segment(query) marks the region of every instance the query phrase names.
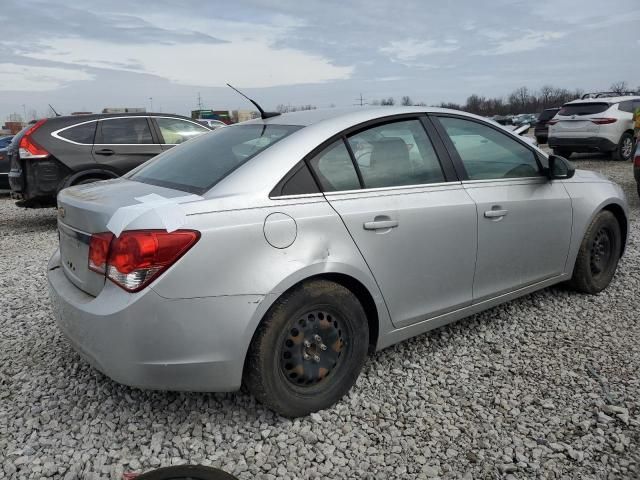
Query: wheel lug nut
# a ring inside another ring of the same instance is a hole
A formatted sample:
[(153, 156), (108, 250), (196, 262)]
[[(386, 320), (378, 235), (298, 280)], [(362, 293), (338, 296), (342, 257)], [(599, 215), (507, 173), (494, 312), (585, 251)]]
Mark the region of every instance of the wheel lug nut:
[(320, 344), (320, 349), (324, 351), (327, 350), (327, 346), (324, 344)]
[(303, 354), (303, 358), (304, 360), (308, 360), (310, 359), (310, 355), (308, 353), (304, 352)]
[(310, 343), (308, 340), (304, 340), (304, 343), (303, 343), (305, 347), (309, 348), (311, 344)]
[(314, 340), (318, 343), (321, 343), (322, 341), (321, 337), (317, 334), (314, 336)]
[(320, 357), (317, 355), (315, 355), (313, 356), (313, 360), (315, 363), (319, 363), (320, 361)]

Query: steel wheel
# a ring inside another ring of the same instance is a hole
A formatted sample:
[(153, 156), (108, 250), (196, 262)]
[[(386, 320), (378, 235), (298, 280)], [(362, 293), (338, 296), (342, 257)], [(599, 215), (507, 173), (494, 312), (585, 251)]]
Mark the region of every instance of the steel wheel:
[(591, 246), (590, 259), (590, 266), (592, 274), (595, 276), (599, 275), (609, 267), (612, 253), (612, 232), (605, 227), (604, 227), (597, 231)]
[(339, 363), (341, 354), (345, 345), (347, 332), (342, 329), (342, 322), (337, 315), (323, 309), (311, 311), (292, 321), (287, 337), (281, 348), (280, 363), (281, 371), (290, 383), (303, 388), (320, 383), (329, 376)]
[(633, 140), (630, 136), (626, 136), (623, 140), (621, 148), (621, 151), (623, 159), (630, 159), (632, 155), (633, 151)]

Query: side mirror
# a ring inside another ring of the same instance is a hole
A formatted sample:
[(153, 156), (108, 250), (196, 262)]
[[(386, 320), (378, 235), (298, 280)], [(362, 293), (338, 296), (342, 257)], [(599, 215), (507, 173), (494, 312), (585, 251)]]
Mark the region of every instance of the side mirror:
[(546, 173), (547, 177), (551, 180), (556, 179), (568, 179), (574, 176), (575, 172), (575, 168), (567, 159), (553, 154), (548, 157), (548, 168), (546, 169)]

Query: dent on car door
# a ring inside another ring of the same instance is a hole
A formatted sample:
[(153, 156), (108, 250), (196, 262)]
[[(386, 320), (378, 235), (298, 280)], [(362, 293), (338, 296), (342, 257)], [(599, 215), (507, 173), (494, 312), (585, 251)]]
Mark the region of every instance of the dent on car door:
[(447, 182), (434, 148), (420, 120), (410, 119), (378, 125), (337, 140), (312, 158), (309, 163), (320, 183), (327, 199), (341, 217), (368, 265), (382, 292), (394, 324), (400, 327), (471, 304), (472, 286), (476, 254), (476, 206), (459, 182)]
[(99, 120), (96, 135), (96, 142), (93, 148), (93, 155), (97, 162), (112, 170), (116, 170), (119, 174), (123, 174), (136, 167), (153, 157), (162, 152), (161, 147), (154, 137), (147, 117), (120, 117)]
[(570, 198), (562, 182), (550, 181), (543, 175), (537, 154), (521, 142), (491, 126), (474, 120), (450, 116), (440, 116), (438, 120), (440, 132), (458, 168), (466, 179), (462, 184), (477, 205), (478, 219), (478, 252), (473, 293), (475, 302), (564, 273), (571, 237), (572, 211)]

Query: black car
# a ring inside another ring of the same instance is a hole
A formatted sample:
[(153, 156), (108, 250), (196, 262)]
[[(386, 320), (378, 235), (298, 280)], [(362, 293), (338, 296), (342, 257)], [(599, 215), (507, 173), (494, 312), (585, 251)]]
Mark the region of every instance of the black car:
[(544, 110), (538, 117), (537, 121), (535, 124), (534, 133), (536, 140), (538, 144), (546, 144), (548, 140), (548, 121), (552, 119), (561, 108), (550, 108)]
[(634, 176), (637, 183), (637, 192), (640, 197), (640, 140), (636, 140), (635, 152), (633, 160), (634, 164)]
[(77, 116), (63, 116), (41, 120), (17, 134), (8, 150), (10, 163), (9, 181), (13, 198), (19, 200), (18, 205), (26, 207), (44, 206), (54, 204), (57, 193), (65, 187), (119, 177), (161, 152), (198, 135), (209, 132), (209, 128), (186, 117), (168, 114), (140, 113), (130, 114), (97, 114)]
[(8, 179), (9, 166), (8, 153), (8, 146), (11, 142), (13, 136), (2, 136), (0, 139), (0, 190), (5, 190), (9, 188)]

